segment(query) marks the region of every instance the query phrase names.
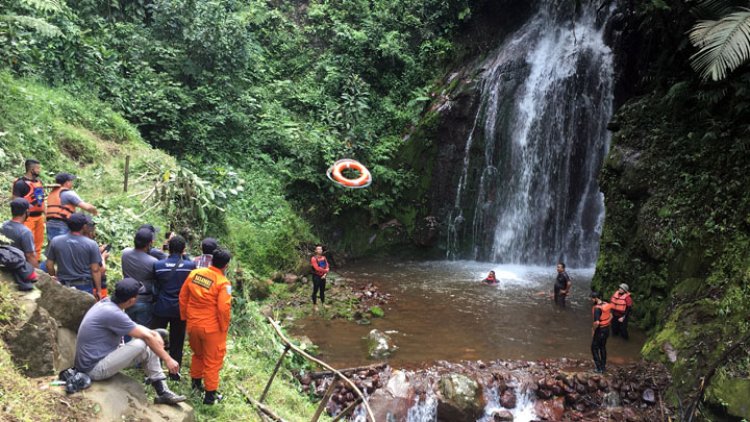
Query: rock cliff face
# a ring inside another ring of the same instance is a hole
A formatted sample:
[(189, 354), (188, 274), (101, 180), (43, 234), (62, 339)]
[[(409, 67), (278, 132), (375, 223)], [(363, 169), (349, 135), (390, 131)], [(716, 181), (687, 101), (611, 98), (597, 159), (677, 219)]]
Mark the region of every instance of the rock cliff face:
[(750, 158), (750, 137), (731, 122), (716, 117), (702, 118), (699, 109), (684, 107), (666, 97), (654, 94), (629, 101), (619, 110), (611, 126), (615, 131), (610, 152), (600, 176), (600, 182), (605, 194), (606, 216), (594, 286), (610, 295), (619, 283), (629, 283), (635, 298), (635, 322), (650, 330), (651, 336), (643, 351), (646, 358), (664, 361), (672, 371), (674, 398), (687, 406), (692, 403), (701, 377), (708, 377), (708, 401), (716, 413), (727, 412), (742, 418), (750, 416), (746, 407), (734, 405), (730, 397), (746, 388), (750, 357), (746, 347), (733, 348), (750, 330), (747, 310), (750, 304), (750, 199), (747, 188), (750, 180), (746, 164)]

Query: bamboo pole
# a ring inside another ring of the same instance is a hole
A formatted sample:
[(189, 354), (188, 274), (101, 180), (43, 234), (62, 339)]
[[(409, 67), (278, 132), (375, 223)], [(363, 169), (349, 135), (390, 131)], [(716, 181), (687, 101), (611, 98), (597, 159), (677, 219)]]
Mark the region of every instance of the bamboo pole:
[(318, 406), (310, 422), (318, 422), (319, 418), (326, 406), (335, 387), (335, 385), (337, 380), (338, 379), (334, 378), (329, 385)]
[(347, 415), (358, 405), (362, 402), (362, 398), (358, 398), (346, 408), (339, 413), (331, 422), (335, 422), (340, 420)]
[(129, 166), (130, 168), (130, 155), (126, 155), (125, 160), (124, 177), (124, 181), (123, 190), (126, 194), (128, 190)]
[(264, 401), (274, 379), (282, 363), (285, 356), (290, 349), (290, 345), (286, 345), (284, 350), (282, 354), (277, 362), (269, 380), (266, 385), (263, 391), (259, 400), (260, 404)]
[(274, 413), (271, 409), (259, 402), (253, 399), (242, 386), (238, 386), (239, 389), (245, 397), (246, 401), (261, 411), (274, 421), (279, 422), (286, 422), (284, 419)]
[(373, 413), (363, 393), (352, 381), (337, 370), (324, 362), (310, 355), (292, 344), (282, 332), (277, 322), (270, 317), (267, 317), (271, 325), (283, 341), (287, 345), (293, 350), (307, 359), (318, 364), (318, 365), (331, 371), (339, 377), (351, 387), (352, 389), (363, 401), (362, 403), (366, 411), (368, 418), (373, 422), (377, 422), (374, 417)]

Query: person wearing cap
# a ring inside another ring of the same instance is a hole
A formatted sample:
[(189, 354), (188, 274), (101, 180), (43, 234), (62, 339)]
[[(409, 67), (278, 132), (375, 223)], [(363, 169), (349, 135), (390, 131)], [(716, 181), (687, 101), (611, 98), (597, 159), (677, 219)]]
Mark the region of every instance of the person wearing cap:
[[(102, 299), (108, 297), (107, 280), (107, 261), (110, 255), (109, 246), (106, 244), (99, 244), (99, 249), (101, 256), (100, 271), (101, 289), (100, 295)], [(96, 224), (91, 216), (86, 215), (86, 224), (82, 230), (82, 234), (90, 239), (96, 241)]]
[(44, 186), (39, 177), (41, 174), (41, 165), (39, 161), (32, 159), (25, 160), (25, 174), (13, 182), (12, 195), (14, 199), (19, 198), (23, 198), (29, 203), (28, 216), (23, 224), (32, 232), (35, 248), (35, 259), (38, 261), (41, 257), (41, 250), (44, 242), (45, 224), (45, 197)]
[(36, 252), (34, 236), (31, 230), (24, 224), (29, 215), (29, 202), (23, 198), (17, 198), (11, 201), (10, 206), (12, 218), (4, 223), (0, 229), (0, 232), (10, 240), (12, 246), (22, 251), (27, 262), (35, 268), (39, 267)]
[(601, 373), (606, 372), (606, 362), (607, 358), (606, 343), (609, 336), (609, 328), (613, 319), (611, 310), (612, 305), (602, 300), (598, 292), (591, 292), (590, 297), (593, 305), (592, 310), (593, 321), (592, 330), (592, 340), (591, 349), (596, 368), (595, 371)]
[(48, 246), (46, 266), (50, 276), (56, 277), (60, 283), (90, 293), (99, 301), (101, 295), (101, 255), (99, 247), (96, 242), (83, 235), (83, 230), (87, 222), (87, 217), (81, 213), (72, 213), (68, 219), (69, 233), (55, 237)]
[(59, 186), (54, 188), (50, 193), (47, 199), (47, 240), (49, 244), (56, 237), (68, 233), (69, 231), (66, 221), (75, 211), (77, 207), (94, 215), (98, 215), (97, 209), (92, 205), (83, 201), (72, 188), (76, 176), (69, 173), (60, 173), (55, 176), (55, 181)]
[(159, 231), (154, 225), (150, 224), (144, 224), (139, 227), (139, 229), (147, 229), (152, 232), (154, 241), (152, 242), (152, 246), (149, 251), (148, 250), (149, 255), (153, 256), (157, 260), (165, 259), (169, 256), (157, 247), (153, 247), (153, 243), (156, 240), (158, 231)]
[(206, 268), (210, 266), (212, 262), (213, 253), (218, 247), (218, 242), (213, 238), (209, 237), (202, 240), (201, 245), (202, 255), (197, 257), (193, 260), (197, 268)]
[(194, 390), (203, 390), (203, 381), (205, 378), (205, 394), (203, 403), (211, 405), (223, 399), (218, 392), (219, 374), (226, 351), (226, 341), (231, 315), (231, 284), (225, 276), (225, 272), (231, 259), (231, 255), (227, 250), (219, 248), (213, 252), (212, 263), (208, 268), (200, 268), (191, 272), (180, 290), (179, 301), (180, 316), (187, 324), (190, 346), (193, 352), (191, 366), (192, 386)]
[(190, 273), (196, 269), (194, 262), (184, 257), (187, 242), (181, 235), (173, 235), (168, 242), (169, 257), (159, 261), (154, 264), (156, 280), (154, 292), (156, 297), (153, 313), (152, 328), (169, 328), (169, 353), (178, 363), (182, 363), (186, 326), (186, 322), (180, 318), (179, 297), (182, 286)]
[(142, 283), (142, 286), (136, 304), (127, 311), (128, 315), (137, 323), (147, 327), (151, 327), (154, 298), (153, 291), (155, 279), (154, 265), (158, 260), (149, 254), (154, 238), (154, 231), (145, 227), (141, 227), (137, 231), (134, 237), (134, 247), (123, 250), (121, 258), (122, 270), (123, 276), (135, 279)]
[(613, 316), (612, 327), (612, 335), (616, 336), (620, 335), (625, 340), (629, 339), (629, 335), (627, 329), (628, 321), (633, 302), (630, 294), (628, 285), (624, 283), (620, 284), (618, 289), (612, 296), (610, 300), (612, 307)]
[[(170, 390), (166, 384), (160, 360), (164, 361), (170, 374), (179, 374), (180, 365), (165, 351), (163, 339), (158, 333), (132, 321), (125, 312), (137, 302), (141, 283), (131, 278), (125, 278), (117, 283), (112, 296), (97, 303), (87, 312), (82, 321), (77, 335), (75, 361), (75, 367), (78, 371), (86, 373), (93, 381), (105, 380), (112, 377), (122, 370), (139, 365), (144, 370), (148, 384), (152, 385), (156, 392), (155, 404), (176, 404), (186, 400), (186, 396), (178, 395)], [(128, 336), (133, 339), (121, 345), (122, 336)]]

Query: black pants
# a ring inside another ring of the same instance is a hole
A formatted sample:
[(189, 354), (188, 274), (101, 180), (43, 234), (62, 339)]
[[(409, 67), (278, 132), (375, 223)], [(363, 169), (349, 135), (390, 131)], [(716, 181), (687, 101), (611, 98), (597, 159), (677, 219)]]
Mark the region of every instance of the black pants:
[(609, 327), (601, 327), (595, 329), (592, 339), (591, 349), (596, 368), (603, 371), (605, 370), (607, 357), (606, 347), (606, 343), (609, 336)]
[(186, 321), (183, 321), (179, 318), (170, 318), (153, 315), (151, 326), (152, 329), (169, 327), (169, 355), (182, 366), (182, 362), (186, 328)]
[(627, 330), (628, 320), (627, 316), (621, 323), (618, 319), (622, 317), (622, 315), (618, 316), (613, 314), (612, 327), (612, 336), (616, 336), (620, 335), (625, 340), (629, 339), (628, 328)]
[(317, 297), (318, 291), (320, 297), (321, 303), (325, 304), (325, 297), (326, 279), (316, 275), (313, 275), (312, 279), (313, 281), (313, 287), (312, 300), (313, 304), (317, 303)]
[(560, 291), (564, 289), (556, 285), (554, 287), (554, 302), (562, 307), (565, 307), (566, 296), (565, 294), (561, 294)]

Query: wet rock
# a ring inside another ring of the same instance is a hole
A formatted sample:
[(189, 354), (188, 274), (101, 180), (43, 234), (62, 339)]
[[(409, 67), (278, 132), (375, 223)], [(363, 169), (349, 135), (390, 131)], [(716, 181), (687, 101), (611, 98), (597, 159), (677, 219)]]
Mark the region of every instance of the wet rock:
[(415, 229), (414, 228), (413, 240), (416, 245), (424, 247), (431, 247), (435, 245), (439, 239), (440, 229), (439, 220), (434, 216), (427, 216), (417, 223)]
[(388, 357), (394, 353), (398, 348), (394, 345), (390, 336), (378, 330), (374, 329), (370, 331), (368, 338), (368, 354), (370, 358), (376, 359), (380, 359)]
[(605, 394), (602, 401), (603, 406), (611, 408), (621, 406), (621, 402), (620, 395), (616, 391), (612, 391)]
[(501, 422), (511, 421), (515, 420), (511, 412), (507, 410), (503, 409), (504, 410), (494, 410), (491, 415), (491, 420), (494, 422)]
[(547, 388), (540, 388), (537, 392), (537, 397), (544, 400), (549, 399), (550, 399), (553, 395), (551, 391), (546, 389)]
[(642, 396), (642, 401), (646, 403), (652, 405), (656, 403), (656, 399), (654, 390), (650, 388), (648, 388), (643, 391)]
[(552, 400), (538, 401), (535, 404), (534, 408), (537, 416), (543, 419), (551, 421), (561, 421), (565, 410), (565, 400), (563, 397), (559, 397)]
[(439, 382), (440, 399), (438, 405), (438, 420), (455, 422), (466, 421), (475, 421), (483, 414), (484, 402), (480, 385), (474, 380), (464, 375), (455, 373), (451, 373), (442, 376)]
[(297, 275), (289, 273), (285, 274), (284, 273), (283, 279), (282, 277), (283, 282), (289, 285), (297, 283), (299, 279)]
[(507, 409), (511, 409), (515, 408), (517, 400), (515, 392), (511, 389), (506, 389), (502, 394), (499, 399), (500, 405)]
[(59, 325), (76, 333), (85, 314), (96, 302), (93, 296), (89, 294), (73, 288), (63, 286), (55, 281), (47, 275), (39, 273), (39, 281), (35, 284), (41, 291), (41, 295), (36, 304), (46, 309), (50, 316), (56, 320)]
[(405, 421), (408, 417), (409, 409), (413, 406), (413, 402), (407, 399), (394, 397), (383, 388), (374, 392), (368, 399), (368, 403), (372, 410), (376, 421)]

